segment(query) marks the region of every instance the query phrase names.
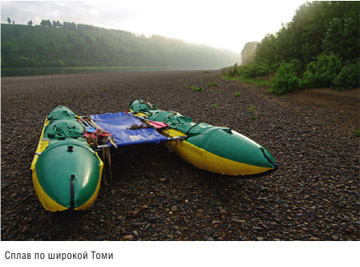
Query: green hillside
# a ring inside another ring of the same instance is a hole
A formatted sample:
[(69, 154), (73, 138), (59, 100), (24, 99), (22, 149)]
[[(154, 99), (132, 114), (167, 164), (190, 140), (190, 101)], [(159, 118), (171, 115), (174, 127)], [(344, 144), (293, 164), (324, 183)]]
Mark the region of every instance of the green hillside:
[(158, 66), (195, 67), (214, 67), (218, 68), (231, 65), (240, 60), (239, 55), (229, 51), (217, 49), (202, 45), (194, 45), (179, 40), (167, 38), (160, 36), (152, 36), (148, 38), (120, 30), (111, 30), (87, 25), (64, 22), (61, 27), (57, 26), (36, 26), (5, 24), (1, 24), (1, 43), (2, 67), (34, 67), (75, 66)]

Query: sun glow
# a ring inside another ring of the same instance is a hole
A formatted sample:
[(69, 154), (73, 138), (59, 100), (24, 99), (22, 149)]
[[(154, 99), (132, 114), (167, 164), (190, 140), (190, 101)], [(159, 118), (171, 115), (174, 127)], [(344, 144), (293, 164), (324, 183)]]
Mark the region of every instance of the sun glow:
[(240, 53), (246, 42), (259, 41), (268, 33), (274, 33), (280, 29), (283, 23), (290, 22), (297, 8), (304, 2), (303, 0), (289, 1), (280, 0), (270, 1), (259, 0), (251, 1), (225, 0), (221, 1), (185, 0), (179, 2), (160, 0), (149, 1), (139, 0), (129, 1), (50, 1), (30, 2), (22, 1), (2, 2), (1, 20), (5, 24), (8, 17), (20, 24), (25, 24), (31, 19), (34, 24), (39, 24), (42, 19), (46, 19), (88, 24), (105, 28), (125, 30), (141, 35), (150, 36), (154, 34), (172, 38), (181, 39), (187, 42), (199, 44), (204, 44), (218, 48), (227, 49)]

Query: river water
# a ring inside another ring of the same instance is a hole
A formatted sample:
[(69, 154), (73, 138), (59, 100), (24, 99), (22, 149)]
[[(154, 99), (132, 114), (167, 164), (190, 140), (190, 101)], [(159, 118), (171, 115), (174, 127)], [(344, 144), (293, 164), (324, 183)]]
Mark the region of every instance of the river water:
[(137, 66), (135, 67), (64, 67), (38, 68), (9, 68), (1, 70), (1, 77), (26, 76), (46, 75), (69, 74), (78, 74), (93, 73), (116, 72), (129, 72), (154, 71), (189, 70), (213, 70), (221, 68), (219, 67), (156, 67), (152, 66), (152, 67)]

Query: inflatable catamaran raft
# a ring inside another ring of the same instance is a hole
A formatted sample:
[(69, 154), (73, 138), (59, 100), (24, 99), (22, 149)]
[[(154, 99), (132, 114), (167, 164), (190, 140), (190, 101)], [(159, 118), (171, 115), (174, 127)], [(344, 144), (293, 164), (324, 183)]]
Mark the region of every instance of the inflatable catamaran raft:
[[(35, 191), (44, 208), (50, 211), (77, 210), (82, 210), (90, 208), (96, 200), (102, 179), (108, 185), (111, 180), (111, 172), (110, 147), (117, 147), (148, 143), (166, 143), (170, 150), (195, 167), (208, 171), (224, 175), (237, 176), (244, 176), (264, 174), (277, 170), (275, 160), (265, 148), (246, 137), (229, 128), (223, 127), (217, 127), (204, 123), (194, 123), (191, 119), (176, 112), (170, 112), (157, 109), (155, 105), (139, 100), (134, 100), (130, 105), (129, 112), (109, 113), (79, 117), (66, 107), (60, 106), (54, 109), (46, 118), (37, 149), (31, 167)], [(99, 157), (97, 152), (101, 152)]]

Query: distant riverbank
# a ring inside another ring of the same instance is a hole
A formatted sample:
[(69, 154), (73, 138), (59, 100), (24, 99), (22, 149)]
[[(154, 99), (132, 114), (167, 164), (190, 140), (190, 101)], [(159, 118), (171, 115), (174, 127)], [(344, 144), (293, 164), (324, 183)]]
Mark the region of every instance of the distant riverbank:
[(83, 66), (79, 67), (49, 67), (27, 68), (1, 68), (1, 77), (27, 76), (47, 75), (68, 74), (75, 74), (98, 73), (134, 72), (151, 71), (169, 71), (173, 70), (177, 71), (186, 70), (215, 70), (221, 68), (220, 66), (214, 67), (201, 67), (169, 66), (88, 66), (84, 67)]

